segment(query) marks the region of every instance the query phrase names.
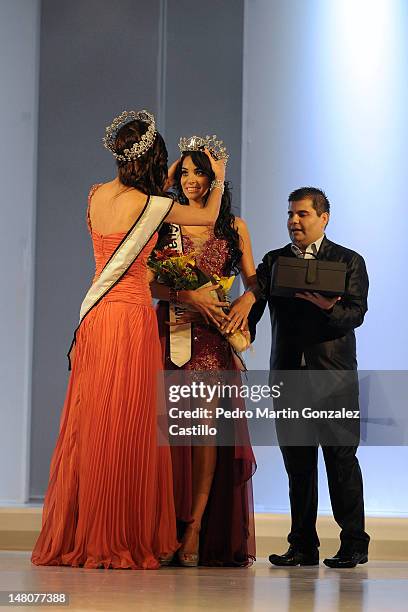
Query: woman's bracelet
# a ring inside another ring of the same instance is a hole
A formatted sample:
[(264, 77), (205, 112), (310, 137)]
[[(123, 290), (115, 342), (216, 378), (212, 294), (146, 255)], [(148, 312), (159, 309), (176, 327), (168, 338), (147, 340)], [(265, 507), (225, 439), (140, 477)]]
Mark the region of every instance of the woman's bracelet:
[(215, 188), (219, 188), (221, 191), (221, 195), (225, 194), (224, 193), (224, 187), (225, 189), (224, 181), (219, 179), (214, 179), (211, 184), (210, 187), (210, 192), (214, 190)]

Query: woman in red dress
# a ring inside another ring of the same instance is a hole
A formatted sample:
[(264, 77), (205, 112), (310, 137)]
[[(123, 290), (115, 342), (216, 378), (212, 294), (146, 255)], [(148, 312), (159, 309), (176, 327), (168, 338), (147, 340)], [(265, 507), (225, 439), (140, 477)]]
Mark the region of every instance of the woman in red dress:
[[(229, 446), (193, 445), (172, 447), (173, 472), (176, 510), (179, 534), (183, 544), (177, 555), (181, 565), (190, 566), (201, 565), (246, 566), (255, 558), (255, 542), (251, 479), (256, 465), (250, 443)], [(245, 330), (247, 316), (255, 298), (250, 290), (233, 302), (229, 313), (229, 321), (220, 321), (219, 302), (210, 295), (211, 288), (177, 292), (177, 301), (193, 309), (196, 313), (184, 319), (192, 322), (191, 357), (182, 365), (173, 362), (170, 347), (169, 304), (173, 292), (153, 279), (151, 283), (153, 296), (160, 300), (157, 311), (165, 370), (178, 368), (197, 373), (237, 370), (236, 362), (229, 343), (221, 332), (220, 326), (226, 325), (226, 331)], [(174, 236), (174, 229), (180, 233), (180, 246), (185, 254), (194, 252), (198, 265), (205, 273), (226, 276), (239, 271), (247, 287), (255, 282), (255, 270), (249, 234), (245, 222), (232, 214), (230, 191), (226, 182), (218, 218), (214, 227), (203, 227), (196, 224), (183, 224), (178, 229), (165, 224), (160, 233), (159, 246), (169, 244), (168, 236)], [(188, 149), (184, 149), (175, 173), (175, 188), (179, 201), (198, 214), (208, 206), (209, 189), (214, 176), (208, 156), (201, 150), (203, 139), (192, 137), (186, 145), (186, 139), (181, 140)], [(226, 155), (225, 150), (221, 150), (221, 157)]]

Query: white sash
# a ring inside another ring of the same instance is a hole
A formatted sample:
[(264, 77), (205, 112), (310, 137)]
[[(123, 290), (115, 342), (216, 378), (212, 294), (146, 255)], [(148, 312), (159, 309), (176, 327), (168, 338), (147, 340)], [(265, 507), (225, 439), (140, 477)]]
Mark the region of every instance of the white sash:
[(150, 196), (142, 212), (107, 262), (100, 274), (88, 291), (81, 305), (79, 323), (74, 335), (68, 355), (68, 359), (76, 338), (77, 330), (86, 316), (91, 310), (110, 290), (122, 277), (134, 262), (153, 235), (158, 229), (173, 205), (173, 199), (157, 196)]
[[(169, 302), (169, 315), (170, 329), (169, 333), (170, 339), (170, 359), (176, 366), (181, 367), (191, 359), (191, 340), (192, 328), (191, 323), (179, 323), (180, 320), (189, 309), (185, 306)], [(180, 226), (175, 224), (169, 224), (169, 232), (166, 244), (168, 248), (174, 249), (183, 254), (183, 246)]]
[[(188, 307), (181, 305), (169, 302), (170, 342), (170, 358), (171, 362), (179, 367), (181, 367), (191, 359), (192, 351), (192, 327), (191, 323), (184, 324), (178, 323), (184, 314), (189, 311)], [(177, 251), (183, 254), (183, 247), (181, 229), (179, 225), (175, 224), (169, 224), (169, 230), (165, 245), (166, 247)], [(237, 368), (242, 371), (246, 371), (246, 366), (241, 353), (237, 352), (234, 347), (230, 344), (230, 348), (232, 353), (234, 362)], [(211, 281), (201, 287), (211, 287)], [(214, 298), (218, 297), (214, 290)]]

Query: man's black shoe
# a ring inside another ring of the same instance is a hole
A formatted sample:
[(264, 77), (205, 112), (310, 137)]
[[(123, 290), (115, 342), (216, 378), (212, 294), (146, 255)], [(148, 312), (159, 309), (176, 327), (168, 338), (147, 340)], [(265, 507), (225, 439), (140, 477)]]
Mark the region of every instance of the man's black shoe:
[(365, 564), (368, 560), (368, 552), (348, 551), (343, 551), (340, 549), (334, 557), (324, 559), (323, 563), (328, 567), (333, 568), (353, 568), (360, 564)]
[(319, 564), (319, 555), (317, 550), (309, 553), (304, 553), (297, 550), (292, 546), (290, 546), (287, 552), (282, 555), (272, 554), (269, 556), (269, 560), (273, 565), (286, 567), (297, 566), (313, 566)]

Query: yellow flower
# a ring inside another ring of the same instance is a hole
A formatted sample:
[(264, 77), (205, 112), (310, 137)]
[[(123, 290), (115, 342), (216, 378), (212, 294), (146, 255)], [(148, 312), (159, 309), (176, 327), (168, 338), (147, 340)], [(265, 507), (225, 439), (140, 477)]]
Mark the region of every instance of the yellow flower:
[(170, 261), (172, 261), (178, 266), (182, 268), (183, 267), (187, 265), (195, 265), (196, 262), (195, 257), (193, 253), (186, 255), (175, 256), (170, 258)]
[(228, 277), (227, 276), (219, 277), (220, 276), (214, 274), (213, 276), (216, 281), (221, 287), (225, 294), (228, 294), (232, 286), (235, 279), (235, 275)]
[(196, 261), (195, 262), (195, 257), (191, 255), (189, 255), (187, 260), (186, 263), (191, 265), (195, 265)]

